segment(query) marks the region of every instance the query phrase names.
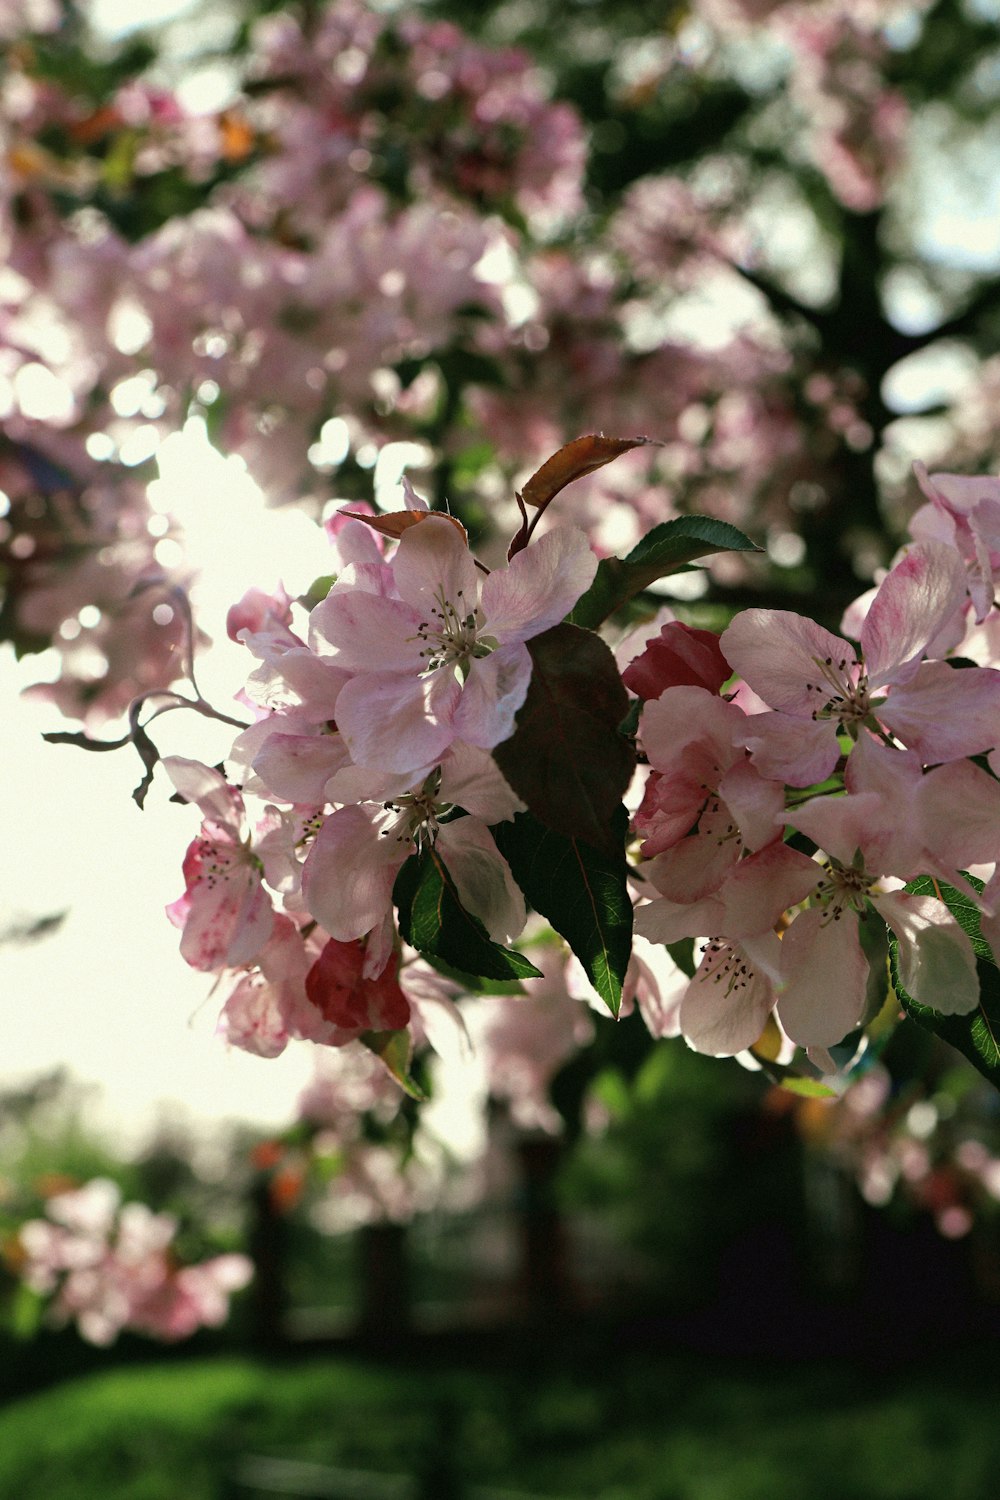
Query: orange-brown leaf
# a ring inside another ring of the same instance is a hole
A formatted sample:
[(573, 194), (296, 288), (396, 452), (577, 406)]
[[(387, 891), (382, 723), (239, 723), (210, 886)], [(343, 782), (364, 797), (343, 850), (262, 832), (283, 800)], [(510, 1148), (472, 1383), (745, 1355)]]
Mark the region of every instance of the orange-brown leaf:
[(625, 438), (607, 437), (601, 434), (590, 434), (578, 438), (558, 450), (528, 480), (521, 493), (524, 504), (541, 508), (548, 504), (562, 489), (575, 480), (603, 466), (622, 454), (654, 441), (645, 437)]
[(373, 516), (345, 509), (338, 513), (364, 522), (377, 532), (393, 539), (398, 539), (406, 530), (431, 516), (438, 516), (447, 520), (458, 529), (464, 540), (468, 540), (466, 530), (456, 518), (440, 511), (406, 510)]

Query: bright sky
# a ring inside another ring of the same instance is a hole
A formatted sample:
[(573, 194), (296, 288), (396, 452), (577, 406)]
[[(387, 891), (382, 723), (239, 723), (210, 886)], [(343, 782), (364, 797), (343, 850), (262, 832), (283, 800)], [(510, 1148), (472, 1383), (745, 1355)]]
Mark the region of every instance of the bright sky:
[[(130, 798), (142, 767), (130, 748), (98, 755), (41, 741), (42, 730), (72, 727), (52, 707), (18, 697), (20, 687), (46, 674), (38, 657), (17, 664), (6, 647), (0, 655), (0, 690), (7, 705), (4, 806), (7, 878), (0, 900), (0, 925), (68, 908), (69, 915), (57, 934), (26, 946), (0, 946), (0, 1087), (64, 1064), (104, 1087), (108, 1116), (134, 1133), (161, 1111), (207, 1119), (231, 1115), (273, 1123), (287, 1122), (309, 1070), (309, 1046), (292, 1047), (282, 1058), (266, 1061), (227, 1049), (214, 1035), (219, 1000), (206, 1000), (211, 978), (191, 971), (177, 954), (178, 934), (163, 915), (163, 906), (182, 892), (181, 859), (198, 823), (196, 811), (167, 802), (171, 789), (160, 773), (141, 813)], [(225, 710), (253, 662), (224, 636), (225, 608), (251, 584), (272, 588), (280, 576), (297, 593), (330, 566), (323, 534), (299, 513), (266, 511), (241, 466), (212, 453), (196, 427), (167, 441), (161, 453), (160, 501), (186, 524), (193, 555), (203, 560), (203, 624), (221, 645), (204, 658), (200, 680), (204, 693)], [(227, 752), (233, 731), (185, 713), (158, 720), (160, 750), (218, 759)]]

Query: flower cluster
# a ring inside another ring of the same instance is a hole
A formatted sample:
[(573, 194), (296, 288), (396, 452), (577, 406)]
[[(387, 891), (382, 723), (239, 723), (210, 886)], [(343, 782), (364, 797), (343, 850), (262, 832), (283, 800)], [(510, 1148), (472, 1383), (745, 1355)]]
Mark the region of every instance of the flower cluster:
[[(681, 1028), (699, 1050), (733, 1054), (753, 1044), (773, 1010), (789, 1038), (805, 1048), (829, 1049), (866, 1020), (870, 966), (861, 942), (860, 923), (875, 911), (897, 940), (900, 984), (916, 1002), (944, 1013), (969, 1013), (980, 1001), (971, 939), (941, 898), (901, 889), (920, 875), (962, 886), (969, 865), (994, 865), (1000, 849), (1000, 782), (972, 758), (994, 752), (1000, 732), (1000, 672), (988, 666), (957, 670), (945, 655), (965, 632), (970, 577), (956, 548), (927, 541), (911, 547), (881, 583), (859, 628), (860, 649), (803, 617), (785, 611), (747, 610), (735, 618), (718, 643), (726, 664), (742, 679), (735, 693), (720, 698), (716, 685), (669, 686), (644, 708), (639, 732), (653, 770), (636, 821), (651, 861), (645, 874), (661, 895), (640, 909), (637, 929), (662, 943), (712, 933), (681, 1010)], [(994, 905), (969, 888), (992, 933)]]
[(122, 1203), (119, 1188), (108, 1179), (96, 1178), (80, 1188), (55, 1194), (46, 1204), (46, 1218), (29, 1220), (19, 1231), (20, 1275), (29, 1289), (51, 1299), (51, 1314), (60, 1322), (75, 1320), (82, 1336), (93, 1344), (108, 1345), (125, 1329), (169, 1341), (186, 1338), (203, 1326), (217, 1327), (228, 1316), (230, 1296), (247, 1285), (253, 1272), (248, 1258), (231, 1252), (191, 1266), (177, 1263), (171, 1248), (179, 1227), (172, 1215), (154, 1213), (142, 1203)]
[(957, 1240), (969, 1234), (977, 1224), (995, 1217), (1000, 1199), (1000, 1163), (995, 1140), (993, 1097), (973, 1082), (974, 1076), (956, 1069), (944, 1075), (933, 1090), (895, 1083), (889, 1070), (878, 1061), (861, 1072), (836, 1101), (800, 1100), (794, 1104), (797, 1128), (808, 1146), (855, 1179), (863, 1200), (877, 1208), (893, 1203), (930, 1214), (940, 1235)]
[(532, 666), (527, 643), (561, 621), (592, 580), (598, 563), (582, 532), (556, 529), (486, 577), (478, 572), (463, 529), (450, 518), (424, 509), (410, 492), (415, 506), (388, 562), (377, 538), (360, 520), (349, 520), (336, 539), (343, 566), (331, 591), (310, 613), (305, 640), (294, 633), (287, 602), (250, 597), (231, 613), (231, 627), (260, 663), (247, 688), (258, 717), (232, 746), (231, 761), (264, 810), (251, 831), (242, 795), (219, 772), (176, 756), (163, 763), (182, 798), (199, 806), (204, 822), (184, 861), (186, 890), (169, 912), (182, 931), (182, 953), (192, 966), (207, 971), (249, 968), (225, 1004), (224, 1027), (231, 1041), (271, 1056), (293, 1035), (338, 1046), (364, 1033), (403, 1031), (415, 1010), (446, 993), (422, 967), (401, 963), (393, 910), (394, 888), (405, 864), (419, 854), (440, 871), (460, 910), (485, 929), (487, 945), (515, 940), (526, 922), (526, 903), (490, 830), (524, 808), (489, 753), (509, 737), (527, 695)]
[(565, 939), (580, 963), (579, 983), (558, 976), (560, 1055), (570, 1055), (580, 1002), (639, 1009), (654, 1037), (679, 1034), (703, 1053), (772, 1055), (784, 1069), (798, 1047), (823, 1074), (838, 1071), (834, 1051), (883, 1007), (887, 931), (897, 994), (917, 1013), (965, 1019), (981, 1004), (980, 968), (1000, 939), (1000, 670), (988, 664), (995, 556), (989, 551), (996, 482), (920, 475), (930, 505), (914, 522), (919, 536), (844, 622), (858, 645), (791, 611), (747, 609), (719, 635), (662, 616), (618, 644), (617, 661), (595, 630), (622, 600), (691, 557), (748, 542), (708, 520), (664, 523), (625, 558), (598, 561), (582, 532), (561, 526), (533, 535), (539, 516), (564, 485), (632, 446), (620, 440), (586, 437), (557, 452), (524, 488), (537, 513), (514, 537), (507, 566), (486, 571), (454, 518), (430, 511), (406, 483), (407, 509), (382, 517), (344, 516), (333, 530), (337, 577), (299, 630), (288, 598), (251, 592), (230, 614), (230, 629), (258, 662), (243, 696), (255, 717), (229, 750), (229, 775), (175, 756), (163, 762), (181, 798), (198, 806), (204, 820), (184, 862), (186, 890), (170, 910), (189, 964), (234, 978), (220, 1024), (232, 1043), (271, 1056), (295, 1038), (338, 1047), (359, 1041), (382, 1057), (405, 1087), (412, 1040), (433, 1040), (429, 1006), (463, 1026), (454, 997), (483, 978), (545, 983), (535, 961), (514, 948), (532, 907)]

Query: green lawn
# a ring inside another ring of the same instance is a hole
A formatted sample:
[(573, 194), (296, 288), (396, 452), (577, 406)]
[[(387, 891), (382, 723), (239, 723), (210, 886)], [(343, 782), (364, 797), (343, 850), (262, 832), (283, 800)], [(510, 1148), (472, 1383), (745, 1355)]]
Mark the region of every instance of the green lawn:
[[(895, 1500), (982, 1500), (995, 1493), (1000, 1463), (999, 1384), (978, 1379), (973, 1362), (954, 1357), (899, 1376), (874, 1378), (839, 1366), (738, 1366), (694, 1358), (636, 1356), (604, 1361), (596, 1374), (517, 1375), (465, 1370), (399, 1370), (334, 1358), (276, 1365), (235, 1358), (145, 1364), (84, 1377), (10, 1405), (0, 1413), (0, 1496), (26, 1500), (261, 1500), (266, 1492), (233, 1483), (253, 1454), (390, 1474), (414, 1474), (445, 1453), (471, 1484), (567, 1500)], [(435, 1500), (445, 1500), (445, 1485), (439, 1481)]]

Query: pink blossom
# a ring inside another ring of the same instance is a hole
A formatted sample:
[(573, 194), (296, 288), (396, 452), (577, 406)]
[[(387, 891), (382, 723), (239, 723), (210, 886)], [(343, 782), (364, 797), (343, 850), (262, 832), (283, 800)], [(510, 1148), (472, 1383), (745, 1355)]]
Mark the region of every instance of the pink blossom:
[(447, 517), (434, 515), (403, 533), (391, 565), (395, 597), (358, 588), (349, 568), (313, 613), (313, 628), (332, 648), (332, 662), (353, 674), (338, 695), (337, 724), (357, 764), (417, 777), (426, 775), (456, 738), (489, 750), (509, 736), (528, 689), (532, 659), (524, 642), (562, 620), (592, 580), (598, 562), (581, 532), (556, 530), (516, 555), (507, 568), (494, 571), (482, 582), (460, 531)]
[(668, 687), (655, 702), (647, 703), (640, 722), (640, 740), (653, 769), (634, 822), (643, 837), (642, 852), (647, 857), (659, 855), (658, 870), (673, 869), (672, 882), (688, 901), (713, 890), (746, 849), (756, 850), (780, 837), (779, 816), (784, 807), (784, 784), (763, 778), (749, 762), (741, 744), (748, 720), (741, 709), (696, 686)]
[(368, 1031), (402, 1030), (410, 1020), (410, 1005), (398, 981), (398, 958), (374, 978), (366, 976), (364, 944), (356, 941), (345, 943), (330, 938), (308, 973), (305, 981), (307, 997), (336, 1037), (335, 1046)]
[(227, 999), (219, 1016), (218, 1031), (228, 1043), (256, 1055), (271, 1058), (283, 1052), (289, 1040), (306, 1035), (312, 1020), (306, 1001), (305, 979), (316, 954), (307, 947), (298, 928), (288, 916), (278, 913), (275, 917), (272, 933), (253, 966), (241, 975)]
[(846, 864), (860, 849), (869, 868), (904, 881), (928, 873), (957, 886), (966, 884), (960, 872), (972, 865), (993, 863), (1000, 848), (1000, 782), (969, 761), (951, 761), (924, 772), (915, 753), (894, 749), (869, 738), (860, 741), (848, 762), (844, 778), (847, 794), (819, 796), (787, 811), (786, 820)]
[(722, 637), (722, 650), (735, 669), (773, 711), (749, 720), (745, 742), (759, 771), (799, 787), (822, 781), (833, 772), (840, 754), (838, 735), (844, 731), (857, 741), (863, 729), (895, 737), (929, 763), (959, 759), (994, 747), (1000, 722), (1000, 674), (990, 669), (953, 670), (945, 662), (921, 662), (927, 646), (961, 608), (966, 597), (966, 572), (954, 550), (940, 543), (925, 543), (912, 548), (884, 578), (860, 630), (861, 660), (849, 644), (806, 618), (784, 611), (752, 609), (737, 616)]
[(291, 625), (292, 619), (289, 596), (282, 585), (273, 595), (256, 588), (249, 589), (240, 601), (229, 609), (226, 620), (227, 633), (233, 641), (239, 640), (241, 631), (246, 630), (255, 633), (278, 627), (286, 629)]
[(131, 1329), (169, 1342), (189, 1337), (201, 1327), (217, 1327), (224, 1323), (229, 1313), (230, 1297), (248, 1285), (253, 1276), (253, 1264), (246, 1255), (231, 1253), (211, 1258), (198, 1264), (182, 1267), (164, 1280), (162, 1284), (132, 1308), (128, 1324)]
[[(525, 922), (524, 900), (486, 825), (509, 819), (521, 808), (491, 758), (482, 750), (455, 742), (441, 763), (423, 782), (413, 786), (408, 777), (392, 777), (349, 769), (332, 778), (330, 788), (344, 804), (326, 818), (303, 865), (303, 892), (310, 909), (330, 934), (342, 942), (363, 936), (391, 916), (393, 884), (403, 863), (418, 848), (431, 842), (455, 883), (464, 907), (483, 922), (493, 939), (505, 943), (517, 936)], [(458, 805), (471, 816), (440, 822)], [(363, 800), (346, 801), (350, 792)]]
[(914, 472), (928, 503), (911, 520), (911, 534), (919, 540), (928, 537), (939, 538), (956, 547), (969, 567), (969, 590), (979, 624), (986, 618), (994, 602), (996, 574), (1000, 568), (1000, 478), (940, 473), (929, 474), (923, 464), (915, 463)]
[(733, 671), (721, 653), (718, 635), (713, 631), (695, 629), (680, 622), (672, 621), (662, 626), (659, 635), (647, 644), (643, 652), (630, 663), (622, 675), (625, 685), (644, 701), (658, 698), (669, 686), (690, 685), (702, 687), (712, 693), (718, 693)]
[(51, 1309), (58, 1320), (75, 1319), (83, 1337), (96, 1344), (109, 1345), (125, 1327), (166, 1339), (185, 1338), (202, 1325), (219, 1325), (227, 1316), (229, 1295), (247, 1285), (253, 1269), (246, 1256), (231, 1254), (184, 1268), (176, 1266), (171, 1246), (179, 1226), (171, 1215), (154, 1213), (143, 1203), (122, 1204), (119, 1189), (107, 1179), (94, 1179), (79, 1189), (54, 1196), (47, 1202), (47, 1218), (23, 1224), (19, 1237), (26, 1259), (23, 1275), (28, 1285), (45, 1294), (55, 1293)]
[[(822, 872), (813, 861), (780, 843), (773, 843), (733, 865), (716, 890), (696, 901), (684, 902), (665, 897), (638, 906), (635, 917), (636, 932), (653, 941), (669, 943), (685, 937), (710, 935), (698, 968), (681, 1001), (679, 1023), (684, 1036), (695, 1049), (717, 1055), (733, 1055), (749, 1047), (759, 1037), (782, 992), (784, 980), (784, 947), (774, 930), (786, 909), (804, 900), (813, 891)], [(655, 887), (660, 856), (644, 870)]]
[(966, 1014), (979, 1004), (979, 987), (972, 943), (941, 900), (882, 889), (877, 874), (868, 872), (858, 851), (846, 858), (852, 839), (847, 833), (840, 841), (827, 837), (836, 848), (812, 894), (813, 905), (796, 915), (782, 941), (783, 984), (779, 1006), (782, 1025), (793, 1040), (806, 1047), (828, 1047), (838, 1042), (863, 1019), (869, 968), (860, 943), (858, 921), (870, 907), (881, 916), (898, 940), (900, 977), (905, 990), (920, 1003), (946, 1014)]
[(219, 773), (195, 761), (176, 756), (166, 758), (162, 763), (184, 799), (196, 803), (205, 815), (200, 834), (190, 845), (184, 860), (185, 893), (166, 909), (172, 923), (182, 928), (181, 953), (192, 967), (203, 970), (240, 966), (254, 960), (270, 937), (274, 916), (270, 897), (262, 885), (261, 864), (244, 832), (244, 809), (242, 796)]
[(714, 1056), (733, 1056), (752, 1046), (764, 1031), (777, 999), (776, 979), (780, 968), (780, 945), (774, 933), (765, 933), (740, 941), (718, 937), (703, 944), (701, 961), (683, 996), (678, 1017), (681, 1032), (694, 1051)]

